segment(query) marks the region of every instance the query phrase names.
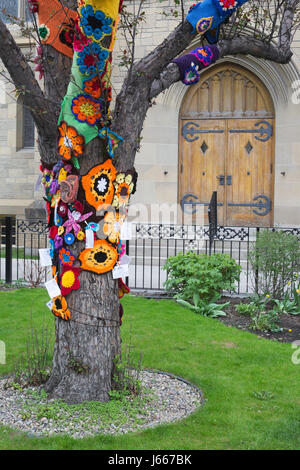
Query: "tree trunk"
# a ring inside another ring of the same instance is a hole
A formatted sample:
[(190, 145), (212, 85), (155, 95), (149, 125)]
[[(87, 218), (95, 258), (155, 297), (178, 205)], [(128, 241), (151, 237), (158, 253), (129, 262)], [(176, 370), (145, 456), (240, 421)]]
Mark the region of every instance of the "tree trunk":
[[(71, 292), (67, 297), (68, 306), (71, 316), (71, 320), (65, 321), (59, 318), (55, 319), (55, 340), (52, 373), (44, 388), (52, 398), (61, 398), (70, 403), (78, 403), (84, 401), (109, 401), (109, 393), (113, 386), (114, 362), (115, 357), (120, 354), (120, 328), (118, 282), (112, 278), (112, 272), (98, 275), (84, 270), (80, 274), (80, 289)], [(82, 175), (88, 172), (90, 168), (104, 161), (104, 148), (102, 140), (96, 139), (87, 145), (85, 155), (80, 158), (80, 174)], [(77, 242), (72, 251), (77, 256), (84, 247), (84, 243)], [(75, 266), (81, 264), (77, 262)]]
[(112, 274), (95, 275), (87, 272), (82, 272), (80, 276), (81, 286), (79, 291), (73, 291), (68, 297), (68, 305), (71, 315), (71, 320), (67, 322), (58, 318), (55, 321), (55, 343), (52, 373), (44, 389), (54, 398), (61, 398), (70, 403), (78, 403), (84, 401), (109, 401), (109, 392), (112, 388), (112, 377), (114, 369), (114, 358), (120, 354), (120, 334), (119, 301), (116, 281), (112, 279)]

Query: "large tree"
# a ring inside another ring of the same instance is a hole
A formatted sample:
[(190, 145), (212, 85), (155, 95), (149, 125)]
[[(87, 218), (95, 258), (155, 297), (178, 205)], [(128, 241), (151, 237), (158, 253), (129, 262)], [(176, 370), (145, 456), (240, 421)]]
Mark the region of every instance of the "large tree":
[[(114, 358), (120, 354), (120, 332), (118, 282), (112, 278), (111, 272), (99, 275), (83, 270), (80, 275), (81, 288), (68, 294), (68, 303), (72, 321), (68, 322), (59, 318), (55, 320), (55, 344), (52, 373), (45, 387), (51, 396), (64, 398), (67, 402), (80, 402), (84, 400), (108, 400), (108, 393), (113, 385)], [(183, 1), (174, 0), (174, 5), (157, 0), (157, 4), (174, 15), (178, 15), (178, 25), (163, 41), (141, 60), (135, 60), (134, 53), (139, 25), (143, 18), (143, 0), (125, 0), (124, 4), (126, 8), (121, 16), (121, 28), (128, 39), (128, 47), (124, 61), (129, 67), (124, 82), (116, 99), (112, 120), (112, 130), (124, 139), (115, 152), (114, 164), (118, 172), (132, 170), (139, 146), (144, 120), (154, 98), (181, 78), (179, 66), (171, 60), (184, 53), (197, 35), (185, 17), (187, 10)], [(45, 73), (43, 89), (39, 86), (27, 55), (23, 54), (6, 25), (0, 20), (0, 57), (18, 92), (22, 92), (24, 104), (30, 108), (38, 132), (38, 146), (42, 161), (51, 164), (57, 162), (57, 125), (60, 112), (60, 105), (70, 81), (71, 59), (49, 45), (42, 45)], [(299, 0), (251, 0), (238, 11), (232, 15), (222, 27), (217, 45), (220, 58), (228, 55), (249, 54), (259, 58), (285, 64), (292, 58), (291, 46), (298, 19)], [(84, 174), (107, 158), (106, 150), (103, 140), (96, 138), (86, 145), (85, 156), (81, 159), (80, 175)], [(64, 7), (76, 10), (77, 2), (73, 0), (60, 0)], [(24, 33), (34, 37), (34, 32), (29, 33), (25, 24), (21, 22)], [(204, 38), (198, 34), (198, 44), (205, 44)], [(77, 250), (77, 255), (83, 247), (79, 244)]]

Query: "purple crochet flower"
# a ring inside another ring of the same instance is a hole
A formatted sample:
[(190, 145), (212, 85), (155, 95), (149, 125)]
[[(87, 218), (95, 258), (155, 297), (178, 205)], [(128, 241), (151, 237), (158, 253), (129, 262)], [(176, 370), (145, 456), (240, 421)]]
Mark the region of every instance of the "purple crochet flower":
[(49, 192), (52, 194), (56, 194), (57, 190), (58, 192), (59, 186), (58, 180), (55, 179), (51, 182)]
[(63, 238), (57, 235), (56, 236), (54, 240), (54, 244), (56, 252), (57, 251), (63, 246)]

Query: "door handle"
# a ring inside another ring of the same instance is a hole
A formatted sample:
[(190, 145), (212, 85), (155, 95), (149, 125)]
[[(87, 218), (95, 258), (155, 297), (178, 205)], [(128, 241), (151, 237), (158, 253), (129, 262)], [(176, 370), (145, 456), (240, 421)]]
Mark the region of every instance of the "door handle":
[(219, 179), (219, 184), (222, 186), (226, 185), (225, 184), (225, 175), (220, 175), (216, 177)]

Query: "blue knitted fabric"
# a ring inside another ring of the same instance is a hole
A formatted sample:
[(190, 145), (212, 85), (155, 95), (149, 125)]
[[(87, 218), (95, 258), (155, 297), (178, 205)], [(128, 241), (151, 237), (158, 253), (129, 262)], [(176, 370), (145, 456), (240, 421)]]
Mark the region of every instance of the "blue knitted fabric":
[[(187, 21), (191, 24), (193, 28), (193, 32), (198, 32), (199, 34), (203, 34), (207, 33), (210, 29), (218, 29), (221, 23), (223, 23), (237, 8), (241, 6), (249, 0), (203, 0), (203, 1), (191, 7), (187, 16)], [(226, 7), (227, 4), (231, 5), (228, 7)]]

